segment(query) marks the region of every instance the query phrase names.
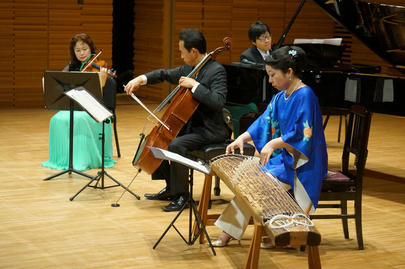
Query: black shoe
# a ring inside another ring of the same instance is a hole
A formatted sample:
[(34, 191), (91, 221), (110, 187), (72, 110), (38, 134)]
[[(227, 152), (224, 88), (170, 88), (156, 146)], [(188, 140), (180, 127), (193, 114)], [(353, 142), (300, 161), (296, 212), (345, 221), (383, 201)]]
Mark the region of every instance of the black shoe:
[[(185, 203), (187, 202), (188, 198), (186, 195), (181, 195), (176, 199), (172, 201), (169, 205), (162, 207), (163, 210), (167, 212), (178, 211), (180, 211)], [(185, 208), (188, 208), (188, 204), (186, 204)]]
[(166, 201), (168, 200), (172, 200), (172, 198), (173, 198), (171, 194), (167, 189), (168, 188), (163, 188), (159, 193), (153, 194), (144, 194), (145, 197), (150, 200), (162, 200)]

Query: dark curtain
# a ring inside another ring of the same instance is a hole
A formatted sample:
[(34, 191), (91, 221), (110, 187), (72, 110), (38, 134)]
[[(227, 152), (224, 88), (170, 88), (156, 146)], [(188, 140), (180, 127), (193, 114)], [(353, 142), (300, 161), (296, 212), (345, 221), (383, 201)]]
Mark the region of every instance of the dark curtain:
[(133, 63), (134, 49), (133, 45), (134, 41), (133, 35), (134, 31), (134, 0), (113, 0), (113, 35), (112, 54), (113, 68), (116, 72), (118, 76), (117, 80), (118, 84), (118, 92), (123, 92), (123, 85), (133, 78)]

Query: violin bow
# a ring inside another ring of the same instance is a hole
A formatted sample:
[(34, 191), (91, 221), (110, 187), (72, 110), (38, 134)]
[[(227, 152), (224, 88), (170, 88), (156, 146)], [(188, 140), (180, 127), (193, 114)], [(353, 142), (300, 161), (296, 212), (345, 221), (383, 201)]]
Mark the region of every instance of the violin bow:
[(89, 61), (87, 65), (81, 70), (82, 72), (86, 70), (88, 67), (92, 65), (92, 64), (103, 51), (101, 49), (100, 52), (96, 55), (95, 55), (91, 61)]

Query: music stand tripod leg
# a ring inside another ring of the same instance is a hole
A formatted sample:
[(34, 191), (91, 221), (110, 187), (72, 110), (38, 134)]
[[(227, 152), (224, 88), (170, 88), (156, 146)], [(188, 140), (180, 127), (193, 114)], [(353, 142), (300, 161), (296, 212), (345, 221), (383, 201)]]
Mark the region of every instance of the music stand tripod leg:
[[(95, 188), (102, 189), (120, 186), (137, 198), (139, 201), (140, 197), (131, 191), (118, 181), (108, 174), (105, 170), (104, 164), (105, 146), (105, 124), (108, 120), (108, 119), (103, 121), (102, 127), (101, 140), (102, 145), (101, 162), (101, 171), (99, 171), (95, 177), (91, 178), (91, 180), (74, 195), (70, 198), (71, 201), (80, 193), (86, 188), (89, 187)], [(113, 181), (118, 185), (105, 186), (104, 183), (104, 177), (105, 175), (109, 177), (109, 178)], [(91, 186), (90, 184), (95, 180), (97, 181), (95, 186)], [(101, 180), (101, 185), (99, 188), (98, 184)]]
[[(189, 193), (187, 201), (160, 237), (153, 247), (154, 250), (172, 226), (181, 237), (187, 245), (193, 245), (198, 238), (201, 232), (203, 231), (208, 241), (208, 242), (215, 257), (216, 253), (213, 247), (209, 236), (203, 223), (194, 201), (192, 197), (193, 195), (193, 171), (194, 170), (190, 169), (188, 184), (189, 182)], [(189, 240), (187, 241), (177, 228), (175, 227), (174, 223), (182, 213), (186, 207), (187, 204), (189, 207), (189, 234), (188, 236)], [(193, 236), (193, 231), (192, 226), (193, 222), (192, 215), (193, 213), (196, 219), (197, 225), (199, 231)]]
[[(194, 236), (193, 243), (199, 238), (202, 231), (203, 231), (207, 239), (209, 245), (215, 257), (216, 253), (215, 250), (212, 244), (212, 243), (202, 219), (199, 213), (194, 201), (193, 201), (192, 205), (194, 210), (195, 218), (197, 219), (196, 226), (198, 230), (198, 231)], [(201, 224), (201, 228), (200, 226)]]
[(140, 200), (140, 196), (138, 196), (138, 195), (134, 193), (129, 189), (117, 180), (115, 179), (106, 172), (103, 173), (107, 176), (113, 181), (124, 189), (135, 197), (139, 200)]
[(72, 172), (85, 177), (92, 179), (92, 176), (86, 174), (77, 170), (73, 169), (73, 134), (74, 110), (74, 106), (72, 98), (70, 101), (70, 112), (69, 133), (69, 160), (68, 169), (51, 176), (44, 179), (42, 180), (47, 181), (57, 177), (66, 173), (67, 173), (71, 174)]

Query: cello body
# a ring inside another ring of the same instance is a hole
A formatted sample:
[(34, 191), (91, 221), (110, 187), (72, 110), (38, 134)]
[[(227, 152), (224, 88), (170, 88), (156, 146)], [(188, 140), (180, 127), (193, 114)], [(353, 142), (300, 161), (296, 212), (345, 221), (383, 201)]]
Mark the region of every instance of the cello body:
[(169, 131), (160, 123), (152, 129), (149, 135), (145, 137), (144, 143), (141, 144), (133, 161), (133, 165), (141, 169), (150, 174), (151, 174), (158, 168), (162, 161), (161, 159), (155, 159), (148, 146), (156, 147), (167, 150), (169, 144), (178, 134), (183, 127), (191, 117), (200, 103), (194, 99), (190, 90), (185, 88), (181, 88), (174, 96), (172, 100), (172, 105), (169, 106), (165, 112), (161, 120), (171, 129)]

